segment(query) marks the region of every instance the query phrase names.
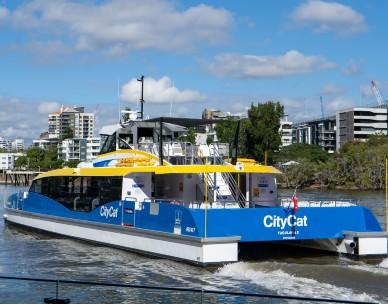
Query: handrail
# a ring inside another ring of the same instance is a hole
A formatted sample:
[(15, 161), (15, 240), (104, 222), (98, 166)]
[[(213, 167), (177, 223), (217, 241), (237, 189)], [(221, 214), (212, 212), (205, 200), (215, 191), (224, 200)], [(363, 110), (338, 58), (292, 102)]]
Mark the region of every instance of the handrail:
[[(236, 200), (239, 204), (241, 208), (245, 208), (246, 199), (245, 195), (242, 193), (236, 181), (233, 176), (230, 172), (224, 172), (220, 174), (222, 175), (222, 177), (226, 182), (228, 184), (232, 194), (235, 198)], [(224, 163), (223, 159), (222, 162), (218, 151), (218, 149), (214, 149), (214, 161), (219, 164), (224, 164)]]
[(203, 294), (214, 294), (236, 296), (247, 297), (292, 300), (327, 303), (343, 303), (366, 304), (378, 304), (375, 302), (370, 302), (346, 300), (337, 299), (319, 298), (296, 296), (287, 296), (270, 294), (258, 293), (240, 292), (224, 290), (219, 290), (199, 288), (192, 288), (169, 286), (159, 286), (140, 284), (133, 284), (114, 282), (91, 281), (59, 279), (49, 279), (26, 277), (7, 276), (1, 275), (0, 279), (7, 280), (29, 281), (51, 283), (56, 283), (56, 299), (59, 295), (59, 284), (87, 285), (98, 286), (113, 287), (130, 288), (143, 289), (165, 291), (170, 291), (198, 293), (201, 294), (201, 301)]

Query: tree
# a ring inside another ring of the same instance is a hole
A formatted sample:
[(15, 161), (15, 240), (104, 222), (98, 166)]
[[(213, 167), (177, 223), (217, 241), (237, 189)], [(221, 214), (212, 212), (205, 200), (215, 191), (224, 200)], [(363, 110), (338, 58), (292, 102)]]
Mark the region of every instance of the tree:
[(188, 142), (192, 144), (195, 144), (196, 142), (196, 132), (195, 128), (192, 128), (192, 127), (188, 129), (186, 134), (179, 137), (178, 140), (179, 141), (184, 142)]
[(39, 169), (50, 169), (61, 168), (63, 164), (63, 160), (58, 160), (57, 150), (57, 146), (49, 146), (47, 150), (36, 147), (29, 148), (27, 151), (26, 156), (22, 156), (18, 158), (15, 162), (15, 166), (19, 168), (24, 167), (24, 168)]
[(70, 127), (66, 127), (68, 128), (65, 128), (62, 134), (61, 139), (63, 140), (71, 138), (74, 138), (74, 130)]
[(281, 136), (279, 132), (281, 118), (284, 114), (284, 107), (278, 102), (269, 101), (261, 104), (259, 102), (256, 107), (253, 103), (248, 111), (248, 122), (246, 128), (246, 151), (248, 156), (260, 161), (264, 161), (266, 150), (269, 154), (269, 161), (271, 162), (273, 157), (273, 153), (278, 150), (281, 143)]
[(68, 161), (63, 164), (63, 166), (70, 168), (76, 168), (77, 166), (80, 162), (79, 160), (70, 160), (72, 161)]
[(36, 147), (32, 147), (27, 150), (27, 155), (26, 155), (28, 159), (28, 164), (29, 168), (37, 168), (41, 167), (42, 161), (44, 160), (46, 152), (44, 151), (46, 150)]
[[(217, 136), (218, 142), (225, 143), (229, 144), (230, 149), (229, 150), (230, 157), (234, 148), (234, 141), (238, 122), (239, 121), (228, 116), (227, 120), (218, 121), (214, 128), (216, 132)], [(246, 133), (245, 131), (247, 123), (247, 120), (243, 119), (245, 120), (241, 120), (240, 131), (238, 135), (239, 136), (238, 151), (238, 156), (246, 156), (246, 144), (245, 146), (246, 138)]]
[(28, 160), (27, 156), (22, 156), (18, 157), (15, 161), (15, 167), (18, 168), (27, 168), (28, 164)]
[(41, 161), (40, 166), (42, 168), (46, 168), (50, 169), (61, 168), (63, 165), (63, 160), (58, 160), (58, 151), (56, 146), (52, 145), (47, 148), (47, 150), (45, 150), (45, 155), (43, 160)]
[(303, 159), (313, 162), (317, 163), (318, 162), (325, 162), (329, 159), (329, 154), (317, 145), (302, 144), (298, 143), (283, 147), (274, 157), (274, 161), (282, 163), (287, 162), (291, 160), (296, 161)]

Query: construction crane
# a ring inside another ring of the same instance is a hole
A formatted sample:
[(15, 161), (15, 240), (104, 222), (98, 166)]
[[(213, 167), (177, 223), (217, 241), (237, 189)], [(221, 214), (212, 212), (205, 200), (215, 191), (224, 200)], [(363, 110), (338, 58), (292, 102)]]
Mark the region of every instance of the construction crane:
[(373, 79), (371, 82), (371, 88), (374, 94), (379, 106), (387, 106), (388, 102), (387, 101), (382, 95), (380, 92), (379, 88), (378, 88), (376, 83)]

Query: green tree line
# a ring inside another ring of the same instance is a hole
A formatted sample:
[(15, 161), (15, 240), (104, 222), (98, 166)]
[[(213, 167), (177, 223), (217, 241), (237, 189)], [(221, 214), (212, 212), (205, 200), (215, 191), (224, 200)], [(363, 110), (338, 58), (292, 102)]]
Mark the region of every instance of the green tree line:
[(287, 187), (305, 187), (314, 186), (332, 188), (357, 189), (385, 189), (385, 162), (388, 157), (388, 137), (384, 135), (373, 135), (365, 142), (360, 142), (356, 141), (347, 143), (341, 148), (339, 152), (331, 155), (321, 150), (319, 146), (303, 145), (292, 145), (284, 148), (279, 154), (277, 160), (283, 163), (290, 160), (298, 161), (297, 163), (283, 168), (284, 174), (280, 177), (279, 181)]
[(26, 150), (26, 156), (20, 156), (15, 162), (15, 167), (18, 168), (29, 169), (33, 169), (38, 170), (36, 169), (44, 170), (61, 168), (65, 166), (70, 167), (76, 167), (80, 161), (73, 161), (67, 162), (62, 160), (58, 160), (57, 147), (55, 146), (49, 146), (46, 150), (36, 147), (32, 147)]

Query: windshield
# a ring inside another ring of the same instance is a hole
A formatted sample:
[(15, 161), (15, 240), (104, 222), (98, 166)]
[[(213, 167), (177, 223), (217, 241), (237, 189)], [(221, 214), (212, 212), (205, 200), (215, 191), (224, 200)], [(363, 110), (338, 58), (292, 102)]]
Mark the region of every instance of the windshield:
[(115, 133), (111, 135), (101, 135), (101, 145), (100, 154), (102, 154), (115, 151), (116, 149), (116, 133)]

